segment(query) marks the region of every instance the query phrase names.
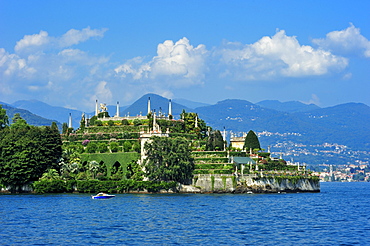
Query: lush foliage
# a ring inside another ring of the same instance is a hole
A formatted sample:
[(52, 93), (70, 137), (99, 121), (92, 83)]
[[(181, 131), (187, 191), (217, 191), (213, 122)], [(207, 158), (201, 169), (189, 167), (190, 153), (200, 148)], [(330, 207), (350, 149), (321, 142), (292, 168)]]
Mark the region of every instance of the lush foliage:
[(194, 167), (194, 160), (191, 155), (191, 151), (189, 143), (185, 138), (167, 138), (153, 137), (150, 141), (146, 142), (144, 147), (146, 152), (147, 159), (144, 165), (146, 171), (146, 175), (150, 180), (163, 181), (176, 181), (182, 183), (187, 183), (191, 180)]
[(126, 180), (118, 181), (109, 181), (87, 180), (72, 181), (54, 180), (42, 180), (34, 182), (33, 186), (36, 193), (51, 193), (70, 192), (77, 191), (81, 193), (96, 193), (101, 192), (118, 193), (147, 191), (150, 192), (157, 192), (161, 190), (161, 189), (168, 190), (176, 187), (176, 182), (172, 182), (144, 181)]
[(7, 113), (6, 115), (6, 110), (2, 108), (2, 105), (0, 105), (0, 130), (3, 129), (8, 126), (9, 123)]
[(256, 149), (259, 150), (261, 149), (259, 141), (257, 135), (251, 130), (250, 130), (247, 135), (245, 139), (244, 145), (244, 149), (248, 151), (251, 149), (254, 150)]
[(13, 124), (18, 126), (4, 129), (0, 131), (0, 183), (6, 186), (10, 186), (12, 190), (18, 189), (23, 185), (39, 179), (44, 172), (49, 169), (58, 169), (59, 167), (57, 163), (62, 154), (62, 145), (59, 133), (58, 131), (49, 127), (35, 127), (24, 124), (23, 120), (19, 119)]
[(224, 145), (225, 143), (221, 134), (219, 130), (215, 130), (217, 131), (211, 131), (208, 137), (207, 144), (207, 150), (209, 151), (220, 150), (224, 150)]
[(202, 139), (206, 137), (207, 133), (207, 126), (204, 120), (203, 120), (199, 118), (197, 113), (191, 113), (193, 112), (187, 113), (184, 109), (180, 116), (184, 123), (185, 133), (194, 133), (198, 135), (198, 138)]

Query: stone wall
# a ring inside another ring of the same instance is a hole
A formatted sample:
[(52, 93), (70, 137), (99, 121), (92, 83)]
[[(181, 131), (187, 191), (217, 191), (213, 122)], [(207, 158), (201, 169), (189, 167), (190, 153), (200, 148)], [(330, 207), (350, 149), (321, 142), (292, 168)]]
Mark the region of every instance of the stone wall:
[(320, 192), (320, 185), (319, 181), (303, 177), (299, 179), (286, 179), (264, 178), (259, 178), (253, 175), (241, 177), (234, 177), (231, 175), (217, 175), (208, 174), (206, 175), (197, 175), (193, 180), (193, 184), (191, 187), (185, 186), (180, 187), (180, 192), (192, 192), (207, 193), (211, 192), (218, 193), (268, 193), (291, 192)]

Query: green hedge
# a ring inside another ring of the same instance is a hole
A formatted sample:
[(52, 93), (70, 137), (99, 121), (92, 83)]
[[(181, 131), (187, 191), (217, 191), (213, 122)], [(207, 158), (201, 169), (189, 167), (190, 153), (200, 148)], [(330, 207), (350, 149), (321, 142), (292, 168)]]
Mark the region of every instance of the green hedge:
[(193, 174), (232, 174), (233, 172), (233, 170), (227, 169), (195, 169), (193, 172)]
[(64, 134), (61, 135), (62, 141), (68, 141), (73, 142), (87, 140), (85, 139), (92, 140), (100, 140), (121, 139), (139, 139), (141, 133), (137, 132), (129, 132), (125, 131), (121, 132), (111, 132), (105, 129), (107, 128), (111, 128), (106, 126), (98, 129), (96, 130), (103, 130), (101, 131), (86, 133), (72, 133), (68, 135)]
[(229, 161), (230, 160), (226, 157), (195, 157), (195, 162), (200, 164), (200, 162), (209, 163), (228, 163)]
[(208, 157), (227, 157), (227, 152), (223, 151), (193, 151), (192, 154), (192, 156), (197, 157), (203, 157), (201, 156)]
[(94, 160), (100, 163), (100, 162), (104, 162), (105, 164), (112, 165), (117, 161), (122, 165), (126, 165), (132, 161), (135, 160), (135, 161), (139, 159), (140, 158), (140, 154), (136, 152), (130, 152), (124, 153), (121, 152), (117, 153), (97, 153), (89, 154), (85, 153), (81, 154), (81, 161), (84, 162), (89, 162)]
[(76, 185), (76, 181), (72, 180), (67, 181), (59, 180), (42, 180), (38, 181), (33, 182), (33, 188), (36, 193), (56, 193), (73, 192)]
[(88, 133), (100, 133), (98, 132), (105, 133), (115, 133), (128, 132), (132, 133), (135, 132), (137, 133), (143, 130), (148, 129), (148, 126), (142, 125), (138, 126), (130, 125), (124, 125), (120, 126), (90, 126), (86, 128), (85, 127), (85, 132)]
[(33, 186), (36, 193), (54, 193), (73, 192), (75, 187), (77, 192), (84, 193), (96, 193), (101, 192), (116, 193), (135, 192), (144, 191), (153, 192), (157, 192), (163, 189), (168, 190), (176, 187), (177, 183), (175, 182), (168, 182), (160, 181), (162, 182), (152, 181), (136, 181), (132, 180), (112, 181), (85, 180), (71, 181), (67, 182), (62, 180), (44, 180), (40, 181), (36, 181)]
[(216, 164), (212, 163), (214, 164), (195, 164), (195, 169), (231, 169), (233, 168), (233, 164)]
[(246, 157), (246, 155), (247, 157), (246, 152), (240, 152), (234, 151), (230, 151), (229, 154), (229, 156), (240, 157)]

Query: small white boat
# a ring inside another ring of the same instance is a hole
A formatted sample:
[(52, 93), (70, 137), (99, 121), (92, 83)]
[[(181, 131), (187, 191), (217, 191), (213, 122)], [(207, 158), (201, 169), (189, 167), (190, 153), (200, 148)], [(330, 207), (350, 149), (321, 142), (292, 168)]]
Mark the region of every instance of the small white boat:
[(94, 199), (109, 199), (115, 197), (115, 195), (111, 195), (104, 193), (98, 193), (97, 195), (93, 196), (93, 195), (91, 196), (93, 200)]

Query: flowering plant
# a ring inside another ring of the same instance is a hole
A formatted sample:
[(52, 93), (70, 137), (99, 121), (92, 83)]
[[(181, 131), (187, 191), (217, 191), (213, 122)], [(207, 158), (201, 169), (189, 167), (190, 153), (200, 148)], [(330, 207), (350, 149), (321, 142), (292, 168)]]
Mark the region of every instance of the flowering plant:
[(87, 139), (83, 141), (82, 144), (84, 146), (85, 146), (91, 141)]

